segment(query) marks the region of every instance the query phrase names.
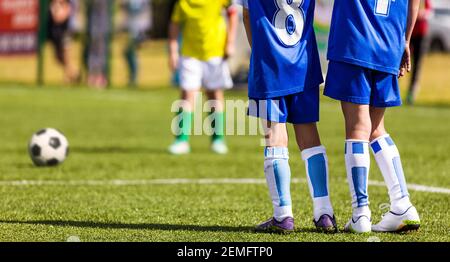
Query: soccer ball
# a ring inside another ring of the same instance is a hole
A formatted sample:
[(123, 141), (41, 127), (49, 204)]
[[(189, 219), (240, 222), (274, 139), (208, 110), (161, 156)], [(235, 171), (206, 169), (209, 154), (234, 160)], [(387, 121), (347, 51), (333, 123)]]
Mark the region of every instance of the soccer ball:
[(37, 166), (55, 166), (61, 163), (65, 160), (68, 155), (69, 151), (69, 147), (68, 142), (65, 136), (59, 131), (55, 129), (51, 128), (46, 128), (34, 133), (29, 143), (29, 154), (33, 162)]

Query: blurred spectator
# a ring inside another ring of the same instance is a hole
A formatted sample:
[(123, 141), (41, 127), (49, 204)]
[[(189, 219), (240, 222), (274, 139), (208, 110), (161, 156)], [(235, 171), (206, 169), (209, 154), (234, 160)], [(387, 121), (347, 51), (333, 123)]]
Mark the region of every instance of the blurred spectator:
[(71, 42), (71, 36), (69, 28), (69, 20), (74, 13), (71, 1), (67, 0), (51, 0), (49, 8), (48, 31), (47, 35), (54, 48), (56, 59), (63, 66), (65, 75), (65, 80), (70, 83), (74, 83), (79, 81), (79, 72), (75, 69), (71, 59), (70, 58), (71, 50), (70, 46)]
[(87, 21), (87, 39), (85, 49), (85, 58), (88, 74), (88, 85), (97, 88), (104, 89), (108, 84), (108, 78), (107, 78), (109, 67), (109, 47), (112, 31), (112, 19), (110, 9), (113, 4), (113, 0), (92, 0), (86, 1)]
[(136, 86), (139, 66), (137, 54), (137, 50), (142, 42), (146, 39), (147, 33), (151, 28), (152, 24), (151, 0), (122, 0), (122, 8), (126, 14), (126, 27), (128, 32), (129, 38), (127, 46), (124, 52), (124, 55), (127, 62), (129, 73), (129, 86)]
[(407, 103), (411, 105), (413, 104), (417, 96), (419, 90), (419, 86), (423, 56), (425, 55), (427, 47), (427, 41), (428, 30), (429, 26), (428, 23), (432, 10), (431, 0), (425, 0), (421, 2), (421, 6), (416, 24), (412, 36), (410, 45), (411, 49), (412, 62), (412, 75), (407, 97)]

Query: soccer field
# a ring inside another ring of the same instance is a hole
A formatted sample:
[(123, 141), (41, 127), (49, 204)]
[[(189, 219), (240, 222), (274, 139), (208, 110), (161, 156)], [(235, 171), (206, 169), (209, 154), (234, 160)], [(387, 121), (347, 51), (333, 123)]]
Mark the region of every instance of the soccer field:
[[(256, 136), (233, 136), (227, 138), (231, 152), (225, 156), (214, 155), (209, 150), (209, 137), (192, 137), (193, 153), (187, 156), (172, 156), (165, 152), (172, 139), (170, 128), (172, 116), (170, 109), (172, 101), (179, 96), (176, 90), (164, 88), (147, 91), (111, 90), (99, 92), (82, 88), (43, 88), (9, 85), (0, 89), (0, 230), (0, 241), (64, 241), (68, 239), (84, 241), (401, 241), (450, 241), (450, 159), (448, 153), (450, 146), (450, 106), (433, 106), (403, 107), (390, 110), (387, 115), (387, 125), (400, 150), (412, 200), (421, 215), (422, 225), (419, 231), (406, 234), (376, 234), (360, 235), (344, 233), (328, 234), (315, 233), (312, 221), (312, 210), (303, 163), (292, 139), (290, 144), (292, 172), (295, 182), (292, 187), (296, 232), (289, 235), (258, 234), (251, 231), (254, 225), (271, 216), (272, 209), (264, 179), (263, 168), (263, 148), (259, 146), (260, 138)], [(330, 190), (340, 230), (351, 214), (349, 190), (346, 181), (343, 151), (344, 131), (339, 104), (324, 98), (321, 105), (321, 121), (319, 126), (323, 142), (328, 151), (330, 164)], [(27, 142), (32, 133), (43, 127), (54, 127), (63, 131), (71, 144), (71, 154), (64, 164), (55, 168), (35, 168), (27, 155)], [(382, 177), (372, 159), (369, 190), (374, 223), (378, 222), (384, 212), (388, 211), (388, 195)], [(227, 97), (245, 99), (246, 92), (227, 92)]]

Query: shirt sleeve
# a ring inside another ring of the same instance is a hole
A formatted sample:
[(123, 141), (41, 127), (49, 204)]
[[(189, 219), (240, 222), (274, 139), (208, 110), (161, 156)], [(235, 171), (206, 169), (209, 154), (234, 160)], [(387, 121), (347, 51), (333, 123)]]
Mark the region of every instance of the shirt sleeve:
[(178, 1), (175, 5), (173, 12), (171, 16), (171, 21), (174, 23), (181, 23), (182, 19), (182, 14), (179, 2)]
[(237, 3), (235, 2), (238, 0), (223, 0), (222, 3), (223, 1), (223, 5), (226, 9), (227, 8)]

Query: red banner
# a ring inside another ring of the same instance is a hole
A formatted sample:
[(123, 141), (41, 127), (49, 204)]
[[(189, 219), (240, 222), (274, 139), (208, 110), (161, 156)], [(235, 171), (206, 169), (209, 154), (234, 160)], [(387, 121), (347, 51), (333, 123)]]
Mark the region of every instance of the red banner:
[(35, 52), (37, 48), (37, 35), (39, 24), (39, 0), (0, 0), (0, 55), (9, 54), (15, 54)]

